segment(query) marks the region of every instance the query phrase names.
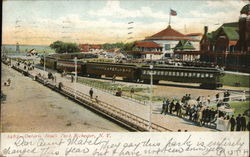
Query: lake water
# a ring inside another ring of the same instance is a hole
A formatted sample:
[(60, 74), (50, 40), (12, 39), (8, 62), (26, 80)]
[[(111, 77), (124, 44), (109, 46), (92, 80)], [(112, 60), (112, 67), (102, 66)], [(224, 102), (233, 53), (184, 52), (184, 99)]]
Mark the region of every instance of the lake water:
[[(23, 53), (31, 50), (34, 49), (38, 52), (45, 52), (43, 51), (50, 53), (54, 53), (55, 51), (48, 46), (40, 45), (19, 45), (20, 52)], [(1, 48), (1, 50), (7, 52), (12, 53), (16, 52), (16, 45), (2, 45)]]

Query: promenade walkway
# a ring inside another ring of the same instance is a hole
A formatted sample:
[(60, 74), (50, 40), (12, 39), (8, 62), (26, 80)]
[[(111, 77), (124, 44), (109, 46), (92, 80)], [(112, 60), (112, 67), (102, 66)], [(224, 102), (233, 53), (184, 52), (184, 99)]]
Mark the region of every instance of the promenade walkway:
[[(191, 121), (180, 118), (174, 115), (164, 115), (160, 114), (162, 104), (153, 103), (152, 108), (152, 122), (161, 126), (169, 129), (173, 131), (178, 131), (179, 129), (182, 131), (186, 130), (189, 131), (217, 131), (214, 129), (212, 129), (204, 127), (197, 126), (192, 122)], [(138, 103), (134, 101), (120, 97), (114, 96), (113, 94), (99, 90), (100, 89), (93, 88), (94, 93), (93, 96), (94, 99), (97, 95), (98, 96), (98, 100), (105, 102), (118, 108), (138, 116), (146, 120), (149, 120), (149, 104), (143, 105), (145, 104)], [(69, 76), (67, 76), (61, 77), (61, 74), (57, 73), (53, 73), (56, 75), (56, 83), (62, 82), (64, 86), (70, 87), (74, 89), (74, 85), (76, 90), (88, 95), (89, 91), (91, 87), (80, 83), (72, 83)], [(32, 75), (35, 76), (40, 73), (40, 74), (46, 76), (47, 78), (47, 73), (40, 69), (36, 68), (33, 70), (28, 72)], [(20, 67), (23, 68), (23, 66), (21, 63)]]

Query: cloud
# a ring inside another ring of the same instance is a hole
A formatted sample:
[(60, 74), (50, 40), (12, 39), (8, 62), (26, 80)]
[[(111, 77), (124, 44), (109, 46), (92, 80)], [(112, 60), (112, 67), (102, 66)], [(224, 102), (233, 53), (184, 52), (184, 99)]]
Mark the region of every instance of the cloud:
[[(164, 22), (145, 23), (141, 22), (136, 22), (131, 25), (128, 25), (127, 21), (124, 22), (120, 21), (108, 20), (104, 18), (98, 18), (94, 20), (89, 19), (85, 19), (79, 15), (75, 14), (69, 14), (69, 15), (56, 19), (56, 20), (48, 18), (37, 18), (34, 22), (39, 28), (33, 28), (29, 25), (24, 23), (22, 25), (21, 32), (15, 33), (15, 27), (4, 27), (3, 35), (4, 43), (13, 43), (17, 42), (12, 40), (14, 39), (19, 40), (22, 44), (32, 43), (49, 44), (56, 40), (61, 40), (66, 41), (86, 43), (98, 43), (115, 42), (120, 41), (127, 42), (129, 37), (133, 37), (134, 40), (138, 40), (143, 39), (147, 36), (151, 35), (164, 28), (168, 25)], [(128, 30), (129, 26), (133, 26), (133, 29)], [(132, 35), (127, 33), (132, 32)]]
[(243, 8), (241, 7), (248, 3), (247, 0), (243, 1), (244, 0), (217, 0), (215, 1), (206, 1), (206, 2), (205, 6), (209, 8), (222, 8), (220, 7), (227, 8), (233, 8), (238, 9), (236, 10)]
[[(218, 27), (224, 23), (233, 22), (237, 22), (240, 16), (240, 10), (241, 10), (243, 6), (247, 4), (247, 1), (233, 0), (222, 0), (218, 1), (205, 1), (205, 4), (199, 9), (201, 10), (194, 10), (190, 11), (190, 16), (191, 14), (193, 18), (183, 19), (185, 21), (190, 24), (194, 23), (201, 28), (205, 25), (209, 26), (210, 31), (217, 29)], [(203, 11), (207, 9), (207, 12)]]
[[(138, 40), (143, 39), (147, 36), (150, 36), (166, 28), (168, 24), (167, 21), (169, 14), (159, 10), (155, 11), (148, 7), (142, 6), (135, 10), (129, 10), (121, 8), (120, 1), (107, 1), (106, 5), (101, 9), (96, 11), (90, 10), (88, 14), (96, 16), (95, 18), (91, 18), (89, 16), (78, 14), (67, 14), (55, 19), (51, 18), (32, 17), (32, 23), (30, 23), (28, 19), (21, 22), (22, 28), (21, 27), (18, 34), (14, 24), (10, 25), (3, 24), (3, 39), (4, 43), (15, 43), (17, 39), (22, 41), (20, 42), (26, 44), (31, 43), (49, 44), (56, 40), (62, 40), (74, 42), (89, 43), (101, 43), (122, 41), (127, 42), (129, 37), (133, 37), (133, 40)], [(203, 32), (204, 25), (209, 25), (209, 32), (220, 27), (216, 23), (234, 22), (238, 20), (240, 9), (244, 6), (246, 2), (238, 1), (206, 1), (204, 5), (198, 10), (191, 10), (187, 12), (188, 17), (183, 17), (179, 15), (171, 17), (172, 21), (171, 25), (173, 28), (183, 33), (199, 32)], [(127, 20), (118, 20), (115, 18), (127, 18), (130, 17), (134, 17), (133, 29), (128, 30), (129, 25)], [(147, 22), (140, 19), (151, 18), (153, 22)], [(207, 10), (212, 8), (213, 12), (207, 11)], [(217, 9), (220, 7), (227, 8), (225, 9)], [(127, 33), (132, 32), (131, 35)]]
[(126, 18), (131, 17), (129, 18), (147, 17), (151, 17), (159, 19), (167, 18), (168, 16), (169, 15), (161, 11), (154, 11), (149, 7), (140, 7), (139, 9), (135, 10), (128, 10), (121, 8), (120, 3), (120, 1), (114, 1), (110, 0), (112, 1), (107, 1), (106, 5), (103, 9), (96, 11), (97, 10), (92, 10), (88, 11), (88, 14), (92, 15), (105, 17), (106, 16), (110, 16), (114, 18)]

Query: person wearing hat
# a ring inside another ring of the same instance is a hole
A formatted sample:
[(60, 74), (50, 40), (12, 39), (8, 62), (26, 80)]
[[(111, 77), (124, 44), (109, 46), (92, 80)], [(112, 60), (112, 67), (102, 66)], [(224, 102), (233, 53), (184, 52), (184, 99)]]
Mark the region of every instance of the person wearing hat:
[(236, 131), (240, 131), (241, 129), (241, 114), (239, 114), (236, 118)]
[(246, 122), (246, 119), (244, 113), (241, 118), (241, 131), (245, 131), (246, 129), (246, 124), (247, 126)]
[(229, 130), (234, 131), (235, 130), (235, 126), (236, 122), (234, 116), (235, 115), (232, 115), (229, 121), (231, 126), (231, 129)]

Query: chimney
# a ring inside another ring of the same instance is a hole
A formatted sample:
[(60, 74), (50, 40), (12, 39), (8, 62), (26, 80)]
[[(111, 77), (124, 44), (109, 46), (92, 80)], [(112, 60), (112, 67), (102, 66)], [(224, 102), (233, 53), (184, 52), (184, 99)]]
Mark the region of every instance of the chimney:
[(208, 26), (204, 26), (204, 34), (207, 34), (208, 30)]

